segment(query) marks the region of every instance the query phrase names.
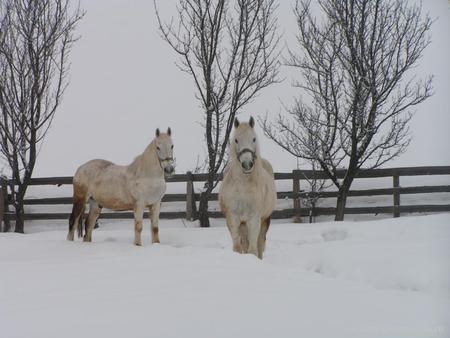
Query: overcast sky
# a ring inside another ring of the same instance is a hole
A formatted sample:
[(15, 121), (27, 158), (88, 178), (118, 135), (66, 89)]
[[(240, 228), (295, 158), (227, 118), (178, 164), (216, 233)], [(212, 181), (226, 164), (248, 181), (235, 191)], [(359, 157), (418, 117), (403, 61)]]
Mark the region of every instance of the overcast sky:
[[(78, 27), (81, 38), (76, 44), (72, 53), (71, 81), (51, 129), (40, 151), (34, 177), (72, 175), (78, 166), (92, 158), (104, 158), (120, 164), (127, 164), (151, 142), (157, 127), (164, 129), (172, 127), (177, 161), (177, 172), (181, 173), (194, 167), (198, 155), (204, 154), (203, 131), (199, 123), (202, 118), (202, 112), (195, 98), (192, 80), (188, 75), (180, 72), (174, 64), (176, 57), (171, 49), (159, 38), (152, 0), (85, 0), (81, 3), (87, 14)], [(450, 85), (450, 6), (448, 0), (424, 0), (423, 7), (436, 19), (432, 31), (432, 43), (426, 51), (419, 68), (414, 70), (419, 74), (434, 74), (435, 95), (420, 106), (411, 124), (411, 130), (414, 138), (406, 154), (385, 166), (450, 165), (450, 111), (449, 107)], [(243, 121), (251, 115), (256, 117), (271, 114), (275, 117), (281, 110), (280, 100), (289, 104), (300, 91), (291, 87), (291, 82), (299, 75), (289, 69), (283, 69), (284, 82), (266, 89), (240, 116)], [(296, 165), (296, 160), (271, 142), (259, 131), (262, 155), (272, 162), (276, 171), (291, 171)], [(284, 43), (295, 48), (293, 39), (296, 29), (291, 0), (281, 0), (278, 11), (280, 28), (284, 34)], [(174, 0), (159, 0), (161, 15), (168, 19), (174, 14)]]

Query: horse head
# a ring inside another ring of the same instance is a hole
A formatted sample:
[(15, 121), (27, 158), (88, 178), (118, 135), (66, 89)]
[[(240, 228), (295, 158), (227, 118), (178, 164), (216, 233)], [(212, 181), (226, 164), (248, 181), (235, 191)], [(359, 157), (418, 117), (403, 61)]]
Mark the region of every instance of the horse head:
[(155, 140), (156, 152), (160, 165), (164, 172), (165, 176), (170, 176), (174, 173), (175, 169), (174, 165), (173, 148), (173, 143), (171, 137), (171, 128), (169, 127), (166, 133), (161, 133), (158, 127), (156, 130), (156, 136)]
[(235, 130), (234, 135), (232, 141), (232, 150), (244, 173), (248, 174), (252, 172), (255, 166), (255, 164), (259, 156), (259, 148), (256, 134), (254, 128), (255, 122), (252, 116), (248, 123), (240, 123), (236, 117), (234, 123)]

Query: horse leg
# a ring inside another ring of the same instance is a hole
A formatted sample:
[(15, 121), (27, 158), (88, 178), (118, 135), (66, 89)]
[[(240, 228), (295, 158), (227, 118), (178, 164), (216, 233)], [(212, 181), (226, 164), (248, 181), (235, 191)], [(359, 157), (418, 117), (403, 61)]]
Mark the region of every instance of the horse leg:
[(85, 206), (87, 201), (87, 198), (84, 193), (80, 188), (75, 185), (74, 184), (73, 206), (69, 221), (69, 229), (67, 237), (67, 240), (74, 241), (74, 234), (77, 227), (79, 228), (79, 237), (81, 237), (82, 228), (78, 226), (84, 213)]
[(261, 259), (263, 258), (259, 255), (258, 246), (258, 239), (259, 237), (261, 224), (260, 223), (260, 219), (259, 217), (257, 218), (253, 218), (247, 222), (248, 232), (248, 242), (249, 246), (248, 249), (248, 253), (254, 254), (256, 256)]
[(88, 216), (86, 220), (85, 227), (85, 235), (83, 239), (84, 242), (91, 242), (92, 240), (92, 232), (96, 222), (101, 212), (101, 208), (98, 203), (94, 200), (90, 199), (89, 203), (90, 207)]
[(241, 252), (244, 253), (248, 253), (249, 246), (248, 237), (248, 228), (246, 222), (241, 222), (240, 226), (239, 227), (239, 240), (241, 247)]
[(140, 206), (136, 206), (134, 210), (135, 226), (135, 237), (134, 244), (138, 246), (142, 245), (141, 237), (143, 218), (143, 212), (144, 208)]
[(160, 243), (159, 236), (159, 230), (158, 225), (159, 221), (159, 217), (161, 202), (157, 202), (151, 206), (150, 211), (151, 230), (152, 236), (152, 243)]
[(233, 245), (233, 250), (234, 252), (243, 253), (241, 244), (240, 231), (239, 233), (240, 224), (239, 220), (237, 218), (227, 214), (226, 217), (226, 222), (232, 239)]
[(270, 224), (270, 217), (261, 220), (261, 228), (259, 233), (258, 242), (258, 257), (262, 259), (263, 257), (263, 253), (265, 249), (266, 239), (266, 235), (268, 231)]

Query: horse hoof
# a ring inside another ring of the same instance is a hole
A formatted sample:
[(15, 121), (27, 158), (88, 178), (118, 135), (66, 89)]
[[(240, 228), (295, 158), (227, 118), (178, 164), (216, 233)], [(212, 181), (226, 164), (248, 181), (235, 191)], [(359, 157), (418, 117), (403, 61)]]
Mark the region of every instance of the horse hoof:
[(140, 242), (135, 242), (134, 244), (137, 246), (142, 246), (142, 243)]

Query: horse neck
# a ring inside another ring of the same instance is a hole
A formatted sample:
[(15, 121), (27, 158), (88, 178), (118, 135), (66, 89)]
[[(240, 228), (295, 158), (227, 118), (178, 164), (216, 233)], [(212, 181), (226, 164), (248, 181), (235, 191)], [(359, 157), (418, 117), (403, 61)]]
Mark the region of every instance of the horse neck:
[(164, 173), (159, 161), (156, 151), (156, 146), (154, 141), (148, 145), (142, 154), (137, 157), (129, 167), (136, 175), (141, 176), (164, 176)]

